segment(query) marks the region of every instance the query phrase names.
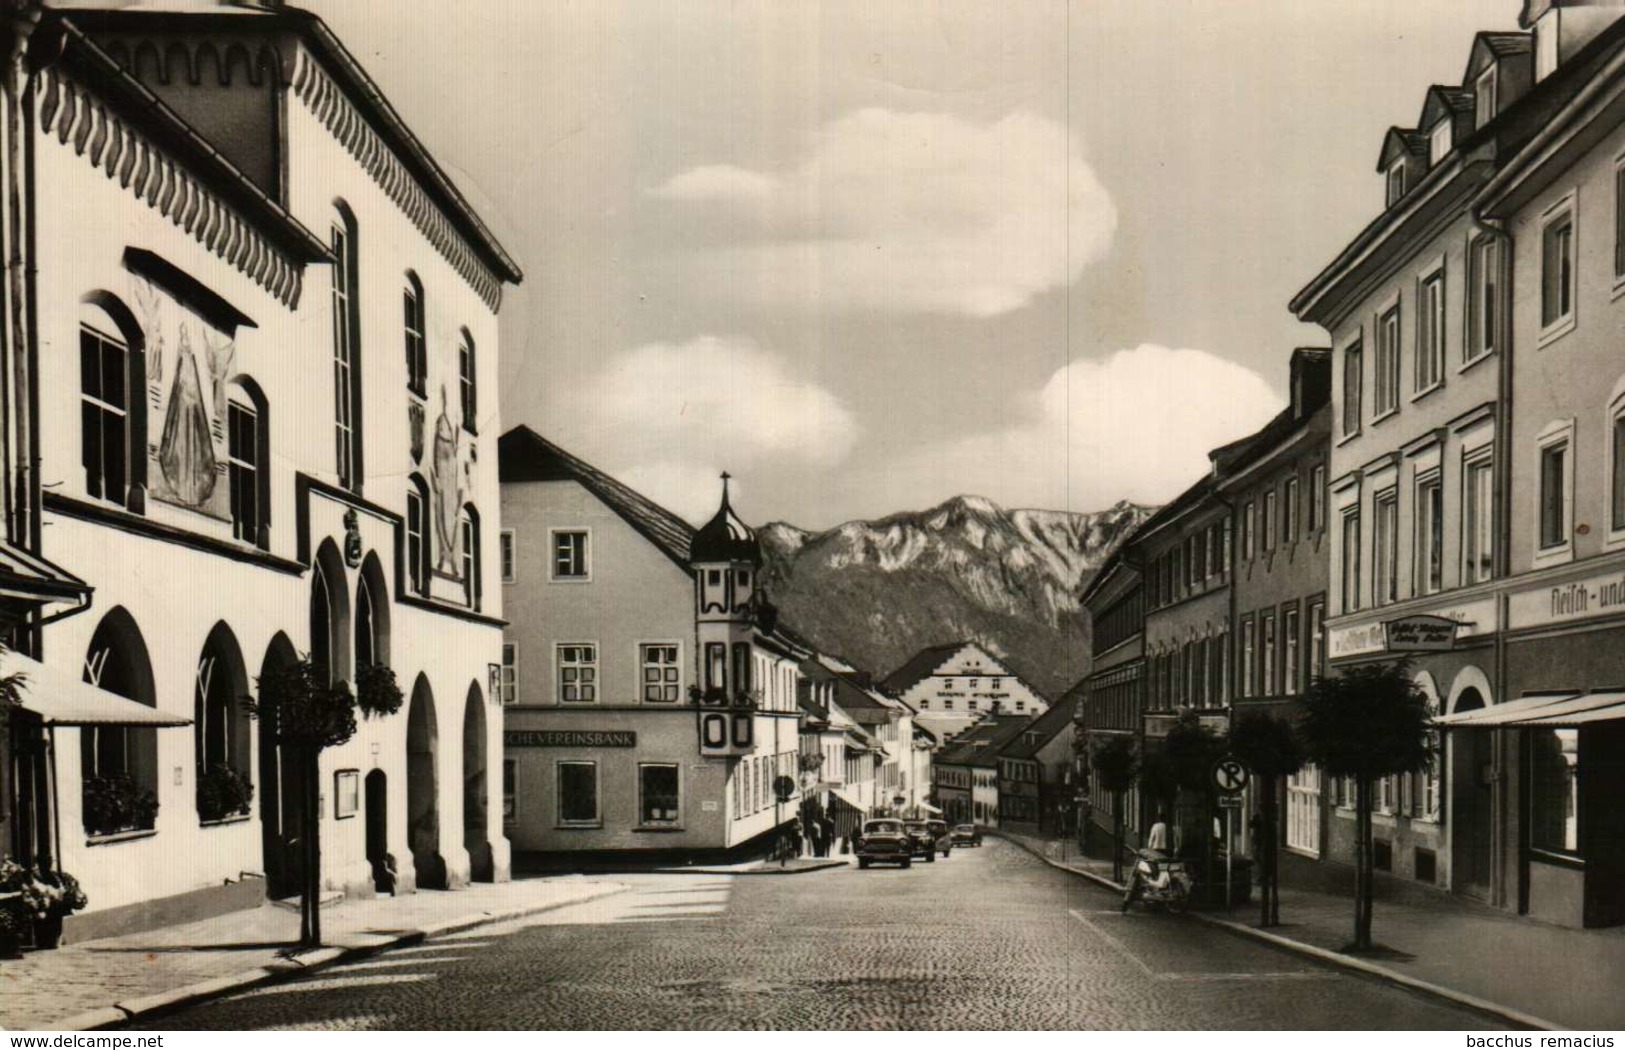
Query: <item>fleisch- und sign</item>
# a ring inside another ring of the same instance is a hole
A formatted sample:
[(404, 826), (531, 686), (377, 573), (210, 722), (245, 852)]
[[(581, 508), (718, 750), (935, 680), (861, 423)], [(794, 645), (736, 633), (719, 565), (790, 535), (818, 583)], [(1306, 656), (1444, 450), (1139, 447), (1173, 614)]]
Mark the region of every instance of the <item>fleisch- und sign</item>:
[(616, 748), (631, 748), (636, 746), (636, 731), (556, 730), (505, 730), (503, 736), (504, 747), (522, 748), (605, 747)]
[(1389, 621), (1383, 624), (1387, 651), (1426, 651), (1449, 650), (1453, 648), (1457, 631), (1460, 625), (1458, 621), (1444, 617), (1428, 615), (1417, 615)]

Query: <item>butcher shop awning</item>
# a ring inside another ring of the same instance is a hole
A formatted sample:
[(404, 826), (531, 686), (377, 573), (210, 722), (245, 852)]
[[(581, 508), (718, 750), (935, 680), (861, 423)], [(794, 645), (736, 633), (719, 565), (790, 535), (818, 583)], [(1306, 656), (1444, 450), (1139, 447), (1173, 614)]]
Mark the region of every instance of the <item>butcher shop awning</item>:
[(0, 676), (22, 675), (24, 680), (19, 691), (22, 709), (40, 716), (45, 725), (74, 726), (110, 725), (172, 727), (191, 725), (191, 718), (166, 713), (96, 687), (71, 675), (10, 650), (2, 650), (0, 654)]
[(1443, 717), (1434, 721), (1439, 727), (1450, 729), (1543, 727), (1554, 728), (1573, 727), (1605, 721), (1625, 719), (1625, 692), (1609, 690), (1590, 693), (1554, 693), (1523, 697), (1506, 703)]
[(866, 813), (866, 809), (861, 803), (858, 797), (841, 788), (832, 788), (832, 794), (836, 800), (860, 814)]

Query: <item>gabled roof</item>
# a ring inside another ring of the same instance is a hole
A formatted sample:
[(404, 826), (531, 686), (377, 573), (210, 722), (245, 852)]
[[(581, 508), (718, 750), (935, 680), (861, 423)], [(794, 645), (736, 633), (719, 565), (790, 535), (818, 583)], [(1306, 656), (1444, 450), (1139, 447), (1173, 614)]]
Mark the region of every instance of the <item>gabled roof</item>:
[(949, 657), (971, 642), (964, 640), (928, 647), (921, 650), (881, 681), (882, 687), (900, 694), (929, 677)]
[(528, 427), (521, 425), (502, 435), (498, 443), (499, 477), (502, 484), (570, 480), (579, 483), (624, 520), (635, 530), (686, 572), (693, 572), (688, 556), (694, 529), (680, 517), (544, 438)]
[(1429, 148), (1428, 136), (1415, 129), (1400, 128), (1396, 126), (1389, 129), (1383, 140), (1376, 169), (1379, 173), (1387, 170), (1398, 156), (1403, 154), (1423, 157), (1427, 156)]
[(935, 765), (960, 765), (991, 766), (996, 764), (999, 750), (1032, 721), (1027, 715), (1002, 715), (989, 717), (966, 730), (950, 747), (933, 760)]
[(1471, 84), (1491, 61), (1528, 54), (1533, 50), (1533, 34), (1524, 32), (1481, 31), (1475, 37), (1463, 79), (1463, 84)]
[(1426, 94), (1418, 128), (1429, 132), (1437, 122), (1447, 116), (1472, 118), (1475, 110), (1475, 96), (1473, 92), (1456, 86), (1433, 85)]
[(1003, 747), (1000, 753), (1003, 757), (1023, 759), (1032, 758), (1058, 735), (1073, 724), (1077, 706), (1077, 698), (1064, 698), (1035, 719)]

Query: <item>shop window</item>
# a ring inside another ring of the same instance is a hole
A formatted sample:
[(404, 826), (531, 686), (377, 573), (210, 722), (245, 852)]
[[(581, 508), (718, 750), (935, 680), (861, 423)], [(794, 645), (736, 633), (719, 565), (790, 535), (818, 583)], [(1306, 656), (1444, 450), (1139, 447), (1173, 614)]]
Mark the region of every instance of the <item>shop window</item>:
[[(153, 828), (158, 807), (157, 740), (155, 728), (91, 724), (80, 729), (84, 828), (89, 835), (105, 835)], [(91, 685), (150, 707), (156, 707), (156, 694), (146, 648), (134, 621), (122, 607), (111, 610), (98, 625), (86, 654), (83, 677)]]
[(249, 780), (252, 770), (248, 717), (240, 701), (247, 692), (247, 679), (239, 649), (230, 629), (223, 623), (212, 629), (198, 663), (194, 691), (194, 762), (197, 812), (203, 821), (215, 821), (247, 813), (252, 790)]
[(1526, 736), (1530, 752), (1530, 847), (1540, 851), (1573, 855), (1580, 854), (1578, 784), (1579, 730), (1571, 728), (1530, 728)]
[(677, 826), (681, 821), (679, 767), (674, 764), (641, 764), (639, 768), (640, 825), (646, 827)]
[(598, 770), (596, 761), (559, 761), (557, 765), (557, 821), (562, 826), (597, 826), (600, 822)]

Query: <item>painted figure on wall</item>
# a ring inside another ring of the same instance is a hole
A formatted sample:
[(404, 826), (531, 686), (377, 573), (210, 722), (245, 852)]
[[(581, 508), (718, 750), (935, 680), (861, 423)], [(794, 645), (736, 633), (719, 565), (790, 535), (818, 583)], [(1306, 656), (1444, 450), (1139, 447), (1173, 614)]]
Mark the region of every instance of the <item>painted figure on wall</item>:
[(227, 455), (225, 414), (236, 349), (233, 336), (210, 325), (153, 282), (131, 275), (132, 298), (138, 305), (147, 353), (147, 397), (149, 417), (162, 423), (153, 428), (147, 450), (152, 498), (224, 520), (230, 520), (229, 487), (225, 482)]
[(159, 464), (168, 492), (184, 505), (201, 506), (207, 502), (215, 487), (217, 462), (214, 452), (209, 416), (195, 358), (190, 343), (187, 324), (180, 325), (176, 365), (168, 396), (159, 450)]
[(458, 450), (458, 430), (449, 418), (446, 387), (440, 387), (441, 410), (435, 426), (433, 460), (434, 512), (439, 554), (437, 565), (439, 569), (453, 573), (457, 572), (460, 540), (458, 521), (461, 506), (460, 473)]

